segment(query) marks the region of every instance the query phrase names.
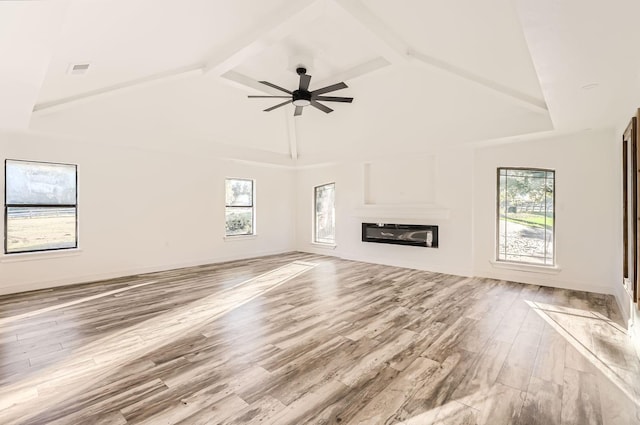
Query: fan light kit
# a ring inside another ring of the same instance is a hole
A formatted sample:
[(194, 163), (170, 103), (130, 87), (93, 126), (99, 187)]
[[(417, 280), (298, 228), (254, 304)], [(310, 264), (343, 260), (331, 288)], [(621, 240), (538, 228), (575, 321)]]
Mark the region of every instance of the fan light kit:
[(332, 112), (332, 109), (318, 102), (320, 101), (350, 103), (354, 100), (350, 97), (321, 96), (324, 94), (349, 87), (343, 82), (338, 83), (312, 91), (308, 91), (309, 87), (311, 76), (305, 73), (308, 71), (303, 67), (299, 67), (295, 70), (300, 77), (299, 88), (293, 92), (266, 81), (259, 81), (263, 84), (288, 94), (288, 96), (247, 96), (250, 98), (286, 98), (287, 100), (281, 103), (266, 109), (264, 111), (268, 112), (291, 103), (295, 106), (294, 116), (298, 116), (302, 114), (303, 108), (310, 105), (326, 113)]

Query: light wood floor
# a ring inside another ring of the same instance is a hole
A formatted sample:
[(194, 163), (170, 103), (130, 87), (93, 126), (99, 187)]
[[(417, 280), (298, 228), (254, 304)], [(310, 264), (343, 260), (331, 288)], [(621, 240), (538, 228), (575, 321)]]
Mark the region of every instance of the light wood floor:
[(347, 261), (308, 254), (293, 254), (158, 273), (44, 291), (0, 297), (0, 424), (353, 424), (600, 424), (619, 425), (640, 424), (640, 362), (621, 324), (613, 297), (487, 279), (469, 278)]

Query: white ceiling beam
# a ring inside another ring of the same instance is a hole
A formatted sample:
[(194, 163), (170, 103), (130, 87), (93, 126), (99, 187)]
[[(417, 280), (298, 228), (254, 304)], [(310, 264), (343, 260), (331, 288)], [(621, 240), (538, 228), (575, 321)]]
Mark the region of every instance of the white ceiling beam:
[(471, 72), (433, 57), (410, 49), (407, 55), (416, 62), (446, 74), (455, 76), (480, 87), (488, 90), (508, 100), (534, 112), (543, 113), (548, 113), (548, 109), (544, 100), (533, 97), (507, 86), (475, 74)]
[(378, 40), (374, 44), (377, 48), (379, 53), (388, 60), (393, 63), (409, 61), (421, 64), (479, 86), (518, 105), (539, 113), (548, 113), (548, 109), (544, 100), (535, 98), (511, 88), (431, 56), (419, 52), (403, 40), (385, 23), (373, 13), (359, 0), (332, 0), (344, 10), (373, 38)]
[[(282, 94), (277, 91), (259, 83), (253, 79), (232, 69), (251, 56), (258, 54), (265, 49), (298, 30), (303, 29), (321, 16), (326, 6), (325, 1), (317, 0), (311, 3), (297, 2), (291, 2), (285, 9), (264, 22), (261, 26), (230, 45), (223, 51), (217, 53), (209, 60), (206, 72), (213, 71), (233, 86), (245, 89), (247, 88), (261, 92)], [(342, 72), (328, 79), (314, 83), (314, 87), (322, 87), (339, 81), (352, 80), (358, 77), (385, 67), (392, 63), (384, 57), (377, 57)], [(390, 49), (386, 56), (398, 59), (397, 53)]]
[(376, 71), (392, 64), (389, 61), (382, 57), (377, 57), (368, 61), (367, 61), (334, 75), (330, 78), (317, 82), (313, 82), (312, 85), (313, 89), (321, 88), (335, 83), (341, 81), (348, 81), (353, 80), (359, 77)]
[(246, 34), (233, 42), (225, 44), (224, 48), (213, 55), (202, 63), (179, 68), (120, 83), (67, 97), (39, 103), (33, 107), (33, 112), (40, 114), (45, 113), (51, 113), (65, 108), (119, 92), (135, 89), (186, 77), (212, 72), (219, 75), (227, 73), (226, 79), (264, 92), (266, 87), (238, 73), (231, 70), (247, 58), (260, 52), (284, 38), (296, 29), (305, 27), (321, 15), (325, 5), (323, 0), (301, 1), (287, 2), (286, 6)]
[(31, 118), (34, 105), (37, 101), (47, 70), (67, 12), (67, 2), (37, 2), (0, 2), (0, 55), (2, 62), (0, 71), (0, 128), (7, 129), (24, 130), (28, 128)]
[[(312, 89), (324, 87), (340, 81), (350, 81), (359, 77), (389, 66), (390, 62), (381, 57), (378, 57), (362, 63), (318, 82), (312, 82)], [(271, 94), (281, 95), (282, 93), (265, 85), (260, 83), (253, 79), (235, 70), (231, 70), (221, 75), (222, 81), (229, 85), (252, 93), (256, 91)]]
[(187, 77), (200, 75), (204, 72), (205, 64), (196, 64), (159, 73), (128, 81), (67, 97), (39, 103), (33, 107), (33, 112), (38, 114), (55, 112), (65, 108), (91, 100), (111, 95), (115, 93), (136, 89)]
[(406, 62), (408, 47), (386, 24), (358, 0), (331, 0), (349, 15), (353, 20), (360, 32), (367, 37), (379, 55), (383, 57), (392, 64)]
[(227, 85), (241, 89), (248, 92), (253, 93), (256, 91), (271, 94), (281, 95), (283, 93), (262, 84), (246, 75), (234, 70), (230, 70), (221, 75), (221, 81)]
[(232, 42), (226, 43), (222, 49), (212, 54), (207, 61), (206, 71), (221, 75), (236, 67), (249, 58), (258, 54), (277, 42), (299, 29), (303, 29), (319, 18), (324, 10), (324, 0), (307, 1), (297, 0), (285, 2), (284, 7), (269, 17), (263, 18), (259, 24), (246, 34)]

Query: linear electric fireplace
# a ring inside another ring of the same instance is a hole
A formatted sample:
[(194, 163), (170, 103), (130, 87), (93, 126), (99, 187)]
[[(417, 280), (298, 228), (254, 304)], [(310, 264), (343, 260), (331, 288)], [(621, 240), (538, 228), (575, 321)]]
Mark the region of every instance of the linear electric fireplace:
[(362, 242), (370, 242), (395, 244), (416, 246), (438, 248), (438, 226), (432, 225), (415, 225), (399, 224), (377, 223), (362, 223)]

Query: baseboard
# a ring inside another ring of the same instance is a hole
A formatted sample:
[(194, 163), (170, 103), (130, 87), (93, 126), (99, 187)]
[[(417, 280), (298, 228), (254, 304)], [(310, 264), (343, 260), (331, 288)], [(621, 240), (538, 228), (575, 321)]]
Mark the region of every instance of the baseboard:
[(425, 264), (407, 261), (389, 260), (388, 258), (366, 257), (352, 253), (346, 253), (330, 249), (318, 248), (310, 247), (298, 248), (298, 251), (335, 257), (343, 259), (367, 263), (414, 269), (454, 275), (468, 277), (473, 275), (471, 269), (461, 268), (452, 269), (452, 268), (432, 263)]
[[(313, 246), (298, 248), (299, 251), (330, 256), (356, 261), (422, 270), (468, 277), (475, 276), (535, 285), (602, 294), (614, 295), (625, 320), (628, 320), (628, 314), (626, 310), (622, 308), (620, 295), (614, 286), (587, 284), (583, 282), (578, 282), (555, 279), (552, 277), (537, 273), (529, 277), (520, 272), (517, 274), (511, 271), (498, 269), (494, 270), (484, 270), (478, 271), (471, 268), (453, 268), (437, 264), (427, 264), (404, 261), (390, 260), (386, 258), (366, 257), (352, 253), (346, 253), (335, 250), (318, 249)], [(618, 289), (623, 290), (620, 284)]]
[(227, 262), (231, 261), (246, 260), (265, 256), (282, 254), (293, 252), (293, 250), (277, 250), (273, 251), (265, 251), (254, 253), (249, 257), (238, 255), (214, 257), (206, 259), (161, 265), (157, 265), (125, 269), (100, 273), (96, 273), (58, 279), (45, 281), (26, 283), (8, 286), (0, 286), (0, 295), (5, 295), (40, 290), (50, 289), (58, 287), (92, 282), (123, 277), (190, 267)]
[(583, 282), (570, 281), (559, 279), (550, 278), (538, 273), (529, 277), (522, 274), (522, 272), (516, 273), (505, 270), (482, 270), (475, 273), (477, 276), (482, 277), (509, 281), (550, 287), (602, 294), (616, 295), (615, 290), (612, 286), (592, 284), (586, 284)]

